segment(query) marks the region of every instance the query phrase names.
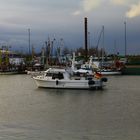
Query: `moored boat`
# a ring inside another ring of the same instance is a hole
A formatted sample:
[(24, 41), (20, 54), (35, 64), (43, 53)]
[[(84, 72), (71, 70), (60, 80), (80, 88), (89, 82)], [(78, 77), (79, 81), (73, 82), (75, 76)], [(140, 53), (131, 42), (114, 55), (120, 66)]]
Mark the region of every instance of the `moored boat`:
[(8, 75), (19, 74), (19, 72), (17, 71), (0, 71), (0, 75)]
[(106, 62), (102, 61), (104, 62), (97, 61), (95, 62), (93, 62), (93, 66), (95, 70), (99, 72), (103, 75), (121, 75), (122, 73), (123, 68), (124, 70), (124, 64), (118, 61), (114, 62)]

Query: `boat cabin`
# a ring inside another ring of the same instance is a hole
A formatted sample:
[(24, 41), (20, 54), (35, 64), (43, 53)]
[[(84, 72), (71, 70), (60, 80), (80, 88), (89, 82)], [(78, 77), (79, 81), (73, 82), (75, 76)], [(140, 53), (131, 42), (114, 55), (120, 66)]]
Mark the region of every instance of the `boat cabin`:
[(49, 77), (53, 79), (60, 79), (58, 80), (65, 79), (69, 79), (70, 76), (69, 75), (66, 71), (65, 69), (53, 69), (52, 68), (48, 69), (45, 73), (45, 77)]

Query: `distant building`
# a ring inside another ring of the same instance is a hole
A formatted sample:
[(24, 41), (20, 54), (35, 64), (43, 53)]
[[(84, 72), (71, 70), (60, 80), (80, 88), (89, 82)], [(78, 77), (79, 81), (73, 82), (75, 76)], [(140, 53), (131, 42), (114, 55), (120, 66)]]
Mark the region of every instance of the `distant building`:
[(17, 58), (11, 57), (13, 58), (9, 58), (9, 63), (13, 65), (16, 65), (25, 64), (24, 59), (25, 58)]
[(12, 65), (16, 65), (25, 64), (24, 59), (25, 58), (21, 57), (21, 55), (17, 53), (11, 52), (13, 51), (4, 50), (0, 50), (0, 65), (7, 65), (11, 64)]

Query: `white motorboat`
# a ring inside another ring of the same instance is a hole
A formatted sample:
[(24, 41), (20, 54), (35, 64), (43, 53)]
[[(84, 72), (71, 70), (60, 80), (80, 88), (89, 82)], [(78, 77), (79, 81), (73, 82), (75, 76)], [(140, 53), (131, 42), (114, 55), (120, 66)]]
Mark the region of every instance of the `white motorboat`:
[(47, 71), (45, 71), (44, 75), (40, 76), (33, 77), (33, 78), (35, 81), (38, 87), (53, 88), (70, 89), (102, 89), (103, 85), (104, 87), (104, 82), (107, 82), (107, 78), (103, 77), (99, 77), (97, 78), (89, 76), (91, 77), (86, 76), (88, 77), (74, 77), (69, 74), (71, 73), (69, 73), (64, 69), (49, 68)]

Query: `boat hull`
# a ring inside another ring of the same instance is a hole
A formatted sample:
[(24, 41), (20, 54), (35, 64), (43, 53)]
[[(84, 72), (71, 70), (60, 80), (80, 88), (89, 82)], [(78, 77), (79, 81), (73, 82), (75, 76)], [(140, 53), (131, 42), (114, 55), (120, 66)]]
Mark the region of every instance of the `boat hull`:
[(17, 71), (9, 71), (7, 72), (0, 72), (0, 75), (10, 75), (19, 74), (19, 72)]
[(103, 75), (121, 75), (123, 73), (120, 71), (101, 71), (100, 73)]
[(56, 80), (58, 79), (52, 80), (47, 80), (41, 79), (34, 77), (33, 77), (38, 87), (50, 88), (63, 89), (102, 89), (103, 85), (104, 87), (102, 80), (98, 79), (93, 81), (95, 82), (93, 84), (89, 84), (89, 81), (87, 80)]

